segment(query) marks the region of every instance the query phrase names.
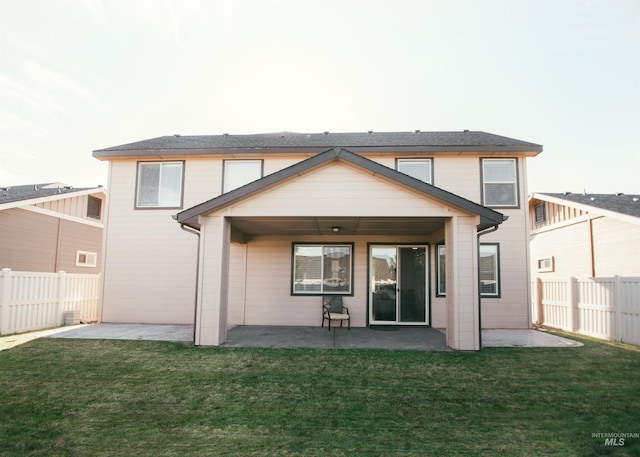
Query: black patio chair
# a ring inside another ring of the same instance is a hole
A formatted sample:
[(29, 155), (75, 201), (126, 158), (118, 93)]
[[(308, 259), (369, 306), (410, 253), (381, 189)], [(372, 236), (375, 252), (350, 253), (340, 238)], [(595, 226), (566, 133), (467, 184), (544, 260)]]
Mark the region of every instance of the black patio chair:
[(340, 327), (342, 327), (345, 320), (348, 322), (348, 330), (350, 330), (350, 316), (348, 307), (343, 304), (342, 296), (331, 295), (322, 297), (322, 308), (323, 314), (322, 327), (324, 327), (324, 321), (328, 320), (328, 331), (331, 331), (331, 320), (340, 320)]

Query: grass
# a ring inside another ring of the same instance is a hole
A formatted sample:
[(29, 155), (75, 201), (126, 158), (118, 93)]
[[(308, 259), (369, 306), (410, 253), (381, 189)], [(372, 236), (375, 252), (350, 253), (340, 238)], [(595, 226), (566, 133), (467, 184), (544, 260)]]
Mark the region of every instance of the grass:
[(640, 455), (640, 438), (626, 438), (623, 446), (605, 446), (605, 439), (592, 437), (592, 433), (640, 433), (640, 351), (580, 338), (586, 345), (580, 348), (495, 348), (476, 353), (361, 350), (268, 349), (196, 348), (174, 343), (41, 339), (0, 353), (0, 456), (407, 456), (446, 455), (563, 456)]

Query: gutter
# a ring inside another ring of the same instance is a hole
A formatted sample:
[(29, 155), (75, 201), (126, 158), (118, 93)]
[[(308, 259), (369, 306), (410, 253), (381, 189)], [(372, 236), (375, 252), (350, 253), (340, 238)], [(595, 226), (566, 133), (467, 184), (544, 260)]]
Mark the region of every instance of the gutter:
[[(194, 346), (196, 341), (196, 330), (198, 307), (198, 297), (199, 275), (200, 244), (201, 236), (200, 231), (194, 228), (185, 225), (181, 223), (180, 228), (184, 231), (196, 235), (198, 239), (197, 246), (196, 271), (196, 282), (194, 304), (193, 336), (192, 338)], [(177, 220), (177, 216), (173, 215), (174, 220)]]
[[(479, 343), (479, 350), (482, 350), (482, 325), (481, 321), (482, 307), (482, 297), (480, 283), (480, 237), (487, 234), (497, 231), (499, 226), (498, 224), (492, 226), (477, 233), (477, 254), (478, 262), (477, 260), (478, 280), (478, 321)], [(503, 216), (503, 221), (507, 220), (509, 216)]]

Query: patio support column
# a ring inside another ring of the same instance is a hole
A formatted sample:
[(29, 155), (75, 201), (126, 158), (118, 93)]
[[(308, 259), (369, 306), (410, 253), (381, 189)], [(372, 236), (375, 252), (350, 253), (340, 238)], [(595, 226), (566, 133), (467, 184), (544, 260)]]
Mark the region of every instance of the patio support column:
[(478, 298), (478, 249), (476, 231), (478, 221), (476, 216), (455, 216), (445, 220), (446, 292), (446, 314), (447, 326), (446, 331), (447, 345), (453, 349), (460, 350), (480, 350), (480, 342)]
[(201, 222), (201, 233), (198, 296), (198, 300), (195, 321), (195, 345), (218, 346), (226, 341), (227, 327), (227, 306), (230, 239), (230, 221), (223, 216), (214, 215), (200, 218)]

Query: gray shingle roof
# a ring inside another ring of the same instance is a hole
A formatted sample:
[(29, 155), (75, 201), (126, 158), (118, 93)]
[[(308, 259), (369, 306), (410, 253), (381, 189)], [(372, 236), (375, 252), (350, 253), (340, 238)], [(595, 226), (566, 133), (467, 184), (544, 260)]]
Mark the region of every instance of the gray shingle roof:
[(564, 193), (535, 193), (539, 195), (544, 195), (571, 202), (632, 216), (640, 217), (640, 194), (596, 194)]
[(93, 188), (76, 188), (60, 183), (42, 183), (40, 184), (35, 184), (12, 186), (6, 186), (0, 187), (0, 204), (9, 203), (17, 201), (29, 200), (37, 198), (48, 197), (63, 194), (68, 194), (91, 189)]
[(308, 133), (282, 132), (262, 134), (183, 136), (177, 135), (160, 137), (94, 151), (94, 157), (106, 157), (122, 155), (136, 151), (149, 151), (186, 150), (191, 151), (240, 150), (284, 150), (288, 149), (325, 151), (327, 148), (340, 147), (356, 150), (360, 148), (420, 148), (424, 150), (489, 151), (503, 151), (541, 152), (543, 146), (536, 144), (479, 131), (435, 132), (410, 132)]

